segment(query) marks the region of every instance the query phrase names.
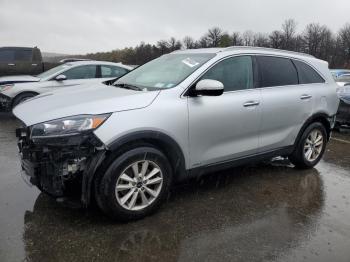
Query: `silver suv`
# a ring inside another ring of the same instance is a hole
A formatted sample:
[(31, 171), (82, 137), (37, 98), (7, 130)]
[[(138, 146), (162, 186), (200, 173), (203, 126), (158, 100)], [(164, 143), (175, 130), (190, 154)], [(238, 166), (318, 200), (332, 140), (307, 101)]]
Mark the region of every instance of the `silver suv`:
[(33, 184), (43, 191), (55, 197), (78, 195), (85, 207), (94, 200), (103, 211), (114, 218), (125, 220), (138, 219), (155, 211), (164, 200), (172, 184), (187, 178), (249, 162), (280, 156), (288, 157), (297, 168), (311, 168), (319, 162), (323, 154), (333, 126), (339, 102), (336, 92), (336, 85), (326, 62), (304, 54), (260, 48), (231, 47), (218, 49), (203, 49), (179, 51), (165, 55), (146, 64), (121, 77), (111, 86), (99, 85), (58, 92), (47, 93), (24, 102), (15, 108), (13, 112), (25, 125), (17, 131), (23, 168)]

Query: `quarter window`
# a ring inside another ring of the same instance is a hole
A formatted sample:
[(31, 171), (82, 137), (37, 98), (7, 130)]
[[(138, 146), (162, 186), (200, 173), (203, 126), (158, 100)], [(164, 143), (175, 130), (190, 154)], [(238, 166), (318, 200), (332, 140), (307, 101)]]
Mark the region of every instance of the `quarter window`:
[(83, 66), (80, 66), (70, 69), (65, 72), (61, 73), (64, 74), (67, 78), (67, 80), (82, 79), (87, 79), (96, 78), (96, 70), (97, 66), (95, 65), (87, 65)]
[(101, 65), (101, 76), (102, 78), (119, 77), (127, 73), (128, 71), (129, 70), (120, 67), (114, 66), (105, 65)]
[(295, 65), (298, 71), (299, 81), (300, 84), (319, 83), (323, 83), (325, 82), (323, 78), (312, 68), (308, 65), (303, 62), (295, 60), (293, 60), (293, 62)]
[(213, 67), (202, 76), (200, 80), (206, 79), (210, 79), (219, 81), (223, 83), (225, 91), (233, 91), (253, 88), (253, 69), (252, 58), (249, 56), (242, 56), (238, 57), (234, 57), (223, 60), (225, 61), (220, 62)]
[(269, 87), (291, 85), (298, 85), (298, 75), (295, 67), (290, 59), (276, 57), (262, 56), (257, 56), (258, 66), (259, 64), (260, 80), (260, 87)]

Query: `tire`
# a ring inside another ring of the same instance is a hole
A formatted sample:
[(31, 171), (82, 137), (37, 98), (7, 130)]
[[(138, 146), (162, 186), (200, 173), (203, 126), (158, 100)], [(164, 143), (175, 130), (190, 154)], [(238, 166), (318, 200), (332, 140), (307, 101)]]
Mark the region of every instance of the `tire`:
[[(166, 156), (160, 151), (152, 147), (139, 147), (128, 151), (116, 158), (110, 165), (104, 174), (100, 178), (95, 181), (95, 194), (96, 202), (102, 211), (112, 218), (121, 221), (128, 221), (140, 219), (153, 213), (157, 210), (165, 199), (167, 195), (172, 182), (172, 169)], [(145, 162), (149, 162), (146, 166), (144, 173), (143, 168)], [(141, 174), (139, 178), (136, 174)], [(116, 189), (118, 185), (119, 190)]]
[[(291, 155), (289, 156), (289, 160), (294, 164), (296, 168), (303, 169), (309, 169), (314, 167), (321, 159), (325, 151), (326, 146), (327, 142), (327, 133), (324, 125), (319, 122), (314, 122), (307, 127), (304, 131), (301, 137), (297, 143), (295, 149)], [(317, 140), (315, 137), (316, 143), (313, 140), (312, 135), (317, 134)], [(322, 145), (315, 146), (322, 141)], [(308, 143), (311, 141), (313, 143)]]
[(36, 96), (36, 94), (30, 93), (23, 93), (25, 94), (21, 94), (16, 97), (13, 102), (12, 106), (13, 108), (17, 106), (19, 104), (35, 96)]

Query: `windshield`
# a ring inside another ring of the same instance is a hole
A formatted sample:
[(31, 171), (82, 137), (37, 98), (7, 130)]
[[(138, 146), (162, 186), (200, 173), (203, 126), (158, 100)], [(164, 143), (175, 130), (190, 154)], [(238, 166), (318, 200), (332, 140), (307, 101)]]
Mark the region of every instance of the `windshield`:
[(166, 89), (171, 88), (177, 85), (181, 82), (206, 62), (216, 55), (211, 53), (199, 54), (193, 54), (175, 53), (164, 55), (139, 67), (117, 80), (113, 85), (127, 85), (154, 90), (155, 89)]
[(69, 67), (69, 65), (67, 64), (63, 64), (48, 70), (36, 76), (38, 77), (45, 80), (53, 76), (60, 71)]

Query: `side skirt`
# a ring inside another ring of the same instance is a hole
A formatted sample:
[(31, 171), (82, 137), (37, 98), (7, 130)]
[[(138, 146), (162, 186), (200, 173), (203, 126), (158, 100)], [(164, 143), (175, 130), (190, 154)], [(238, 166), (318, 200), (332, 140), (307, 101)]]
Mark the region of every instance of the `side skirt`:
[(200, 176), (206, 174), (215, 172), (232, 168), (250, 163), (255, 163), (270, 159), (274, 157), (288, 155), (292, 153), (294, 149), (294, 145), (290, 146), (271, 151), (261, 153), (247, 156), (246, 157), (238, 158), (222, 162), (198, 167), (188, 170), (189, 178)]

